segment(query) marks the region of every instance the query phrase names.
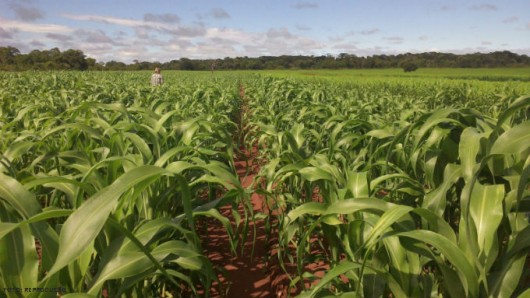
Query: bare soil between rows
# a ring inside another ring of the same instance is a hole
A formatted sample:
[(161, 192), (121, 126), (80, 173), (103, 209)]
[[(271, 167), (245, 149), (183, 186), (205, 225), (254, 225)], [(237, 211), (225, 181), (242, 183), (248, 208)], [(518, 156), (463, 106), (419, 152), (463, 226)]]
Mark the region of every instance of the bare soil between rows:
[[(209, 293), (210, 297), (217, 298), (245, 297), (256, 298), (275, 297), (273, 298), (293, 297), (301, 291), (300, 284), (295, 287), (290, 287), (291, 278), (296, 276), (296, 264), (284, 261), (284, 268), (280, 268), (278, 256), (278, 233), (275, 229), (278, 210), (271, 210), (272, 203), (266, 201), (265, 197), (252, 191), (250, 198), (254, 214), (263, 214), (267, 216), (254, 220), (250, 220), (245, 241), (237, 246), (237, 256), (231, 252), (230, 239), (224, 227), (219, 221), (209, 218), (200, 220), (197, 224), (204, 253), (213, 264), (218, 272), (219, 282), (214, 282)], [(260, 161), (258, 161), (258, 148), (255, 144), (249, 149), (240, 147), (235, 162), (235, 167), (243, 189), (257, 188), (253, 184), (255, 176), (260, 172)], [(244, 87), (241, 83), (238, 90), (242, 105), (238, 121), (240, 131), (244, 130), (243, 116), (250, 113)], [(328, 268), (322, 261), (305, 266), (304, 270), (321, 277)], [(232, 213), (232, 206), (225, 206), (220, 208), (221, 214), (229, 219), (234, 230), (236, 229), (236, 220)], [(240, 223), (240, 229), (244, 218), (244, 207), (240, 204), (237, 208), (241, 218)], [(304, 281), (306, 287), (315, 282)], [(239, 235), (241, 240), (243, 235)]]
[[(245, 242), (237, 248), (237, 256), (233, 255), (230, 248), (230, 240), (225, 229), (220, 222), (213, 219), (208, 219), (201, 222), (208, 225), (205, 233), (200, 235), (201, 240), (205, 254), (217, 269), (224, 271), (226, 276), (219, 274), (221, 284), (215, 283), (211, 290), (211, 297), (276, 297), (271, 289), (271, 280), (270, 271), (267, 265), (268, 247), (264, 219), (250, 221)], [(254, 158), (258, 152), (255, 146), (251, 152), (243, 150), (244, 157), (236, 160), (235, 165), (243, 188), (249, 188), (259, 168), (254, 162)], [(255, 213), (266, 213), (263, 198), (254, 192), (251, 196), (252, 205)], [(232, 206), (225, 206), (219, 209), (222, 215), (230, 219), (233, 228), (237, 227), (232, 212)], [(244, 217), (243, 206), (240, 205), (238, 211), (242, 218)], [(247, 157), (249, 166), (247, 174)], [(256, 233), (254, 240), (254, 229)]]
[[(270, 210), (271, 203), (262, 196), (252, 191), (251, 200), (254, 214), (261, 213), (269, 215), (268, 219), (258, 219), (250, 222), (246, 239), (244, 243), (237, 248), (237, 256), (233, 255), (230, 248), (230, 240), (225, 229), (221, 223), (214, 219), (204, 219), (198, 222), (198, 225), (208, 225), (199, 228), (200, 232), (199, 236), (201, 240), (204, 253), (219, 272), (218, 277), (221, 283), (215, 282), (210, 290), (210, 296), (215, 298), (248, 297), (259, 298), (272, 297), (279, 298), (296, 296), (301, 290), (300, 285), (290, 288), (291, 278), (296, 276), (296, 264), (284, 261), (285, 270), (280, 267), (277, 252), (278, 239), (277, 232), (274, 228), (276, 210)], [(242, 149), (243, 155), (234, 163), (243, 188), (252, 187), (253, 180), (260, 168), (259, 164), (256, 159), (258, 152), (257, 147), (253, 147), (251, 152)], [(313, 273), (320, 278), (329, 267), (322, 262), (315, 262), (304, 267), (304, 271)], [(220, 207), (221, 214), (229, 219), (234, 229), (236, 225), (231, 206)], [(243, 208), (240, 204), (238, 211), (243, 219)], [(272, 230), (267, 231), (266, 227), (267, 223)], [(311, 282), (306, 280), (305, 285), (310, 286)], [(256, 233), (254, 240), (254, 228)]]

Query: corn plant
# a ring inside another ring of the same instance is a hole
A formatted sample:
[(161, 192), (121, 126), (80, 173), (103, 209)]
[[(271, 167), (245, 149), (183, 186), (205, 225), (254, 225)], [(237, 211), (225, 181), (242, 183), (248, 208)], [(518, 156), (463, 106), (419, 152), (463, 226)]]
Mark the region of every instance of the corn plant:
[[(92, 297), (100, 296), (115, 297), (181, 296), (197, 295), (200, 287), (207, 294), (213, 281), (217, 279), (218, 273), (203, 253), (195, 222), (196, 217), (206, 216), (218, 219), (227, 230), (235, 254), (239, 237), (228, 221), (215, 207), (228, 204), (239, 205), (246, 196), (235, 173), (233, 135), (237, 134), (234, 118), (238, 112), (237, 85), (192, 80), (177, 87), (165, 86), (158, 88), (133, 84), (142, 78), (138, 73), (104, 74), (97, 78), (78, 73), (55, 73), (50, 76), (30, 74), (3, 74), (9, 83), (2, 86), (2, 100), (0, 114), (0, 128), (2, 139), (0, 146), (0, 287), (5, 288), (50, 288), (59, 286), (69, 293), (85, 293)], [(9, 296), (57, 296), (54, 292), (40, 293), (8, 292)]]
[[(373, 297), (393, 295), (399, 297), (432, 296), (472, 297), (481, 296), (510, 297), (525, 290), (524, 281), (528, 273), (524, 266), (529, 249), (525, 239), (528, 226), (526, 200), (528, 194), (529, 152), (528, 115), (529, 97), (521, 97), (508, 103), (508, 98), (501, 99), (503, 112), (486, 115), (488, 102), (477, 100), (473, 104), (483, 112), (471, 108), (469, 102), (439, 102), (451, 88), (432, 96), (414, 91), (400, 100), (395, 97), (404, 90), (396, 90), (397, 85), (373, 84), (392, 91), (388, 98), (380, 92), (368, 94), (339, 87), (312, 93), (310, 84), (292, 87), (292, 83), (274, 82), (255, 102), (252, 139), (262, 145), (260, 149), (268, 161), (256, 181), (264, 181), (262, 192), (272, 198), (283, 212), (279, 214), (278, 232), (280, 240), (278, 257), (281, 264), (288, 260), (297, 267), (291, 283), (305, 290), (301, 296), (315, 297), (338, 294)], [(329, 269), (322, 278), (305, 271), (307, 265), (318, 260), (328, 263)], [(306, 279), (319, 281), (313, 288), (306, 288)], [(480, 93), (468, 90), (466, 96), (473, 97)], [(282, 88), (292, 90), (275, 97)], [(413, 106), (420, 108), (413, 111), (406, 111)]]

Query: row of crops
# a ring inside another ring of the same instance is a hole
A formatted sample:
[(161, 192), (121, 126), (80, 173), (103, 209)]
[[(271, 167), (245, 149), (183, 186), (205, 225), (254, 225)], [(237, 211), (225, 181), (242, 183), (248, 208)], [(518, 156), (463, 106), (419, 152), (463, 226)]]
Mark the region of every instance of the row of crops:
[(143, 76), (136, 74), (93, 74), (70, 73), (40, 74), (2, 74), (0, 100), (0, 288), (22, 288), (22, 293), (0, 291), (0, 296), (33, 296), (56, 297), (57, 293), (28, 293), (25, 288), (63, 289), (63, 293), (87, 293), (94, 296), (121, 297), (143, 297), (164, 296), (168, 293), (195, 297), (199, 286), (207, 290), (217, 275), (208, 259), (204, 257), (194, 224), (196, 217), (207, 216), (220, 219), (231, 233), (231, 227), (215, 208), (219, 204), (237, 204), (245, 195), (233, 167), (234, 137), (238, 128), (234, 121), (239, 117), (238, 87), (236, 81), (219, 81), (181, 80), (178, 85), (152, 88), (142, 81)]
[[(258, 191), (275, 211), (267, 216), (272, 231), (279, 240), (275, 245), (277, 262), (291, 276), (291, 285), (303, 298), (333, 295), (375, 297), (428, 297), (441, 295), (451, 297), (508, 297), (521, 294), (529, 287), (527, 257), (530, 251), (529, 203), (530, 151), (530, 103), (529, 90), (512, 84), (474, 83), (454, 81), (364, 81), (360, 83), (337, 83), (231, 74), (202, 75), (165, 74), (166, 85), (155, 88), (148, 86), (148, 72), (95, 73), (0, 73), (0, 290), (0, 297), (56, 297), (58, 292), (64, 297), (176, 297), (207, 296), (219, 272), (204, 255), (198, 233), (197, 218), (212, 217), (226, 228), (234, 255), (245, 237), (252, 237), (245, 223), (253, 217), (248, 197)], [(257, 146), (262, 166), (251, 189), (243, 189), (235, 170), (234, 160), (241, 147)], [(218, 212), (219, 206), (233, 205), (232, 223)], [(326, 271), (318, 275), (306, 268), (314, 262), (325, 263)], [(42, 293), (30, 290), (39, 288), (60, 290)], [(243, 215), (237, 211), (239, 205), (247, 209)]]
[[(258, 178), (258, 187), (282, 212), (270, 222), (276, 222), (279, 235), (278, 260), (287, 271), (288, 263), (296, 263), (291, 285), (303, 290), (302, 297), (321, 297), (340, 294), (350, 297), (428, 297), (441, 295), (449, 297), (510, 297), (527, 289), (530, 270), (526, 261), (529, 251), (530, 228), (525, 212), (529, 212), (530, 142), (530, 97), (513, 95), (502, 98), (491, 94), (480, 97), (481, 91), (450, 84), (429, 95), (437, 86), (417, 84), (383, 84), (344, 86), (290, 81), (262, 80), (247, 89), (253, 114), (249, 121), (254, 130), (248, 137), (250, 143), (257, 143), (265, 163)], [(317, 261), (328, 265), (325, 274), (317, 276), (308, 268)]]

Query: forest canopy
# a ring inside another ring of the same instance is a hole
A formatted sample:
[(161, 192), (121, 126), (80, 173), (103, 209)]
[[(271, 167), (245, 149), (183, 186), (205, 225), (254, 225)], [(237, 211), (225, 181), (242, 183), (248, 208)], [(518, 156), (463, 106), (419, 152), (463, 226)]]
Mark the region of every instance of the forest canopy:
[(507, 67), (523, 67), (530, 66), (530, 57), (526, 55), (521, 55), (507, 51), (499, 51), (488, 53), (481, 53), (459, 54), (433, 52), (417, 53), (409, 53), (393, 55), (375, 55), (363, 57), (352, 54), (344, 53), (337, 55), (307, 56), (299, 55), (295, 56), (291, 55), (251, 57), (227, 57), (223, 59), (194, 59), (182, 58), (164, 62), (151, 62), (135, 60), (129, 64), (117, 61), (102, 62), (86, 56), (81, 50), (69, 49), (61, 52), (57, 47), (49, 50), (33, 50), (28, 53), (24, 54), (14, 47), (0, 47), (0, 70), (14, 71), (33, 70), (151, 70), (155, 67), (160, 67), (165, 70), (249, 70), (272, 69), (360, 69), (383, 68), (399, 68), (407, 64), (413, 64), (420, 68), (434, 68), (443, 67), (466, 68)]

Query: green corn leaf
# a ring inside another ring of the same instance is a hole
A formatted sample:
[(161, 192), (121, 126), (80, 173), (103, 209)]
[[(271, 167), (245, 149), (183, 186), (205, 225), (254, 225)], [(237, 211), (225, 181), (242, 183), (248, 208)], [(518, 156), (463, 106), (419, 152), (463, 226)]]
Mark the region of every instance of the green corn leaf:
[(508, 251), (507, 256), (510, 259), (519, 254), (523, 253), (523, 254), (530, 249), (530, 226), (526, 226), (526, 227), (517, 233), (514, 239), (511, 243), (511, 246)]
[(87, 293), (94, 295), (100, 290), (104, 282), (110, 279), (123, 278), (132, 276), (143, 272), (152, 268), (151, 260), (142, 252), (123, 252), (104, 265), (103, 269), (99, 273), (90, 289)]
[(404, 173), (399, 173), (395, 174), (389, 174), (380, 176), (375, 178), (370, 181), (370, 188), (371, 190), (375, 190), (379, 184), (380, 184), (387, 180), (394, 179), (402, 179), (406, 181), (412, 182), (412, 183), (416, 181), (411, 178), (411, 177)]
[(502, 270), (497, 272), (493, 272), (488, 278), (488, 283), (490, 286), (490, 292), (493, 297), (506, 298), (513, 297), (514, 292), (521, 282), (521, 278), (523, 275), (523, 271), (525, 267), (527, 256), (526, 254), (519, 254), (521, 255), (512, 258), (502, 264), (503, 265)]
[(2, 279), (7, 287), (32, 288), (38, 286), (38, 259), (35, 245), (35, 241), (28, 226), (23, 225), (11, 232), (6, 236), (0, 239), (0, 270)]
[(87, 134), (88, 136), (97, 140), (101, 139), (101, 133), (97, 130), (88, 125), (81, 123), (69, 123), (59, 126), (58, 126), (46, 132), (42, 137), (43, 140), (47, 138), (49, 138), (54, 134), (63, 130), (67, 131), (71, 129), (75, 129), (83, 132)]
[(446, 196), (448, 191), (453, 185), (461, 176), (462, 172), (462, 167), (452, 164), (448, 164), (444, 170), (444, 179), (442, 184), (432, 191), (426, 194), (422, 203), (422, 207), (430, 210), (439, 216), (442, 216), (445, 210), (446, 206)]
[(1, 239), (6, 235), (17, 228), (21, 224), (14, 223), (10, 223), (0, 222), (0, 239)]
[(66, 209), (62, 209), (55, 207), (48, 207), (43, 209), (43, 211), (20, 223), (34, 223), (46, 220), (47, 219), (62, 217), (67, 217), (74, 212), (72, 211), (74, 210)]
[(379, 139), (383, 139), (393, 137), (394, 135), (394, 133), (388, 128), (384, 128), (386, 129), (376, 129), (368, 132), (366, 135)]
[[(406, 250), (401, 244), (399, 238), (395, 237), (389, 237), (381, 239), (390, 258), (389, 268), (392, 268), (389, 273), (393, 275), (395, 279), (399, 282), (400, 288), (411, 296), (413, 291), (414, 277), (418, 276), (421, 270), (421, 266), (419, 266), (419, 256)], [(363, 280), (366, 279), (366, 274), (364, 274)]]
[(394, 224), (400, 219), (414, 209), (408, 206), (400, 205), (396, 205), (385, 212), (380, 218), (372, 229), (365, 242), (363, 245), (368, 250), (374, 245), (379, 238), (390, 226)]
[(151, 150), (143, 138), (135, 134), (126, 132), (124, 135), (126, 137), (130, 140), (142, 155), (143, 158), (145, 163), (149, 163), (153, 158), (153, 156)]
[(298, 218), (306, 214), (320, 215), (321, 214), (326, 210), (326, 206), (324, 204), (315, 202), (310, 202), (302, 205), (294, 209), (288, 213), (284, 220), (285, 224), (288, 224), (293, 222)]
[(369, 195), (369, 186), (367, 176), (367, 172), (349, 172), (348, 174), (348, 178), (346, 187), (351, 193), (354, 198), (368, 197)]
[(179, 110), (174, 110), (169, 112), (168, 112), (161, 117), (160, 118), (153, 129), (154, 132), (157, 133), (160, 131), (166, 121), (172, 117), (174, 115), (180, 112)]
[(474, 268), (463, 252), (454, 244), (441, 235), (430, 231), (422, 230), (416, 230), (414, 231), (402, 232), (394, 235), (397, 236), (411, 238), (428, 244), (432, 246), (442, 253), (452, 264), (458, 271), (460, 279), (467, 294), (473, 297), (477, 297), (479, 288), (478, 283), (478, 277)]
[(299, 172), (303, 178), (309, 181), (313, 182), (319, 180), (335, 181), (334, 180), (332, 174), (320, 168), (314, 167), (307, 167), (300, 169)]
[[(146, 245), (149, 241), (153, 239), (159, 231), (167, 227), (173, 226), (171, 220), (167, 218), (156, 218), (158, 219), (148, 220), (139, 224), (133, 234), (142, 245)], [(137, 246), (129, 237), (123, 240), (119, 251), (132, 251), (137, 250)]]
[(193, 119), (188, 121), (182, 122), (179, 126), (179, 130), (182, 134), (182, 143), (185, 145), (191, 145), (191, 143), (196, 132), (200, 127), (199, 126), (196, 119)]
[(175, 262), (185, 269), (196, 271), (201, 269), (203, 266), (203, 261), (198, 257), (180, 257), (175, 260)]
[(514, 154), (519, 153), (530, 148), (530, 120), (523, 123), (513, 127), (504, 133), (496, 140), (491, 149), (490, 154)]
[(23, 218), (28, 218), (32, 216), (41, 212), (41, 208), (33, 194), (26, 190), (19, 182), (12, 178), (1, 173), (0, 174), (0, 197), (7, 201)]
[(480, 141), (484, 134), (479, 133), (475, 128), (469, 127), (462, 132), (461, 136), (461, 140), (459, 144), (459, 157), (461, 162), (462, 168), (462, 174), (466, 182), (470, 182), (475, 172), (478, 168), (477, 161), (477, 156), (480, 150)]
[(357, 198), (355, 199), (347, 199), (335, 202), (328, 207), (322, 214), (324, 215), (333, 214), (350, 214), (358, 211), (365, 210), (376, 213), (377, 214), (381, 214), (390, 209), (395, 205), (391, 203), (385, 202), (381, 200), (373, 198)]
[[(14, 209), (24, 220), (40, 214), (42, 210), (35, 196), (24, 188), (18, 181), (10, 177), (0, 173), (0, 198), (4, 199), (7, 203), (11, 205)], [(58, 238), (56, 233), (46, 222), (37, 222), (32, 224), (31, 225), (31, 229), (37, 238), (41, 241), (43, 252), (43, 264), (46, 269), (51, 268), (54, 259), (57, 254), (57, 246)]]
[(526, 95), (527, 96), (522, 96), (513, 101), (510, 105), (499, 117), (497, 123), (497, 127), (501, 127), (514, 113), (530, 105), (530, 96)]
[(421, 218), (425, 220), (428, 225), (429, 230), (440, 234), (449, 240), (456, 245), (457, 243), (457, 238), (455, 233), (453, 229), (449, 224), (443, 217), (438, 216), (430, 210), (422, 208), (414, 208), (413, 212), (421, 216)]
[(163, 174), (167, 174), (166, 170), (153, 166), (142, 166), (128, 172), (119, 177), (114, 183), (95, 194), (70, 215), (64, 224), (59, 239), (59, 250), (57, 259), (48, 274), (46, 278), (48, 278), (79, 256), (96, 237), (105, 223), (111, 211), (116, 207), (119, 197), (125, 192), (140, 182), (157, 177)]
[(503, 217), (503, 209), (504, 189), (504, 185), (492, 185), (484, 186), (478, 183), (476, 183), (473, 188), (470, 200), (470, 207), (469, 211), (472, 219), (473, 219), (477, 231), (478, 243), (481, 252), (487, 256), (492, 248), (493, 242), (493, 238), (497, 236), (496, 232), (500, 224)]
[(528, 289), (526, 290), (517, 297), (519, 298), (530, 298), (530, 289)]
[(523, 183), (526, 181), (530, 181), (530, 155), (529, 155), (526, 160), (523, 167), (523, 170), (519, 178), (519, 181), (517, 191), (517, 198), (518, 202), (522, 202), (524, 191), (525, 193), (525, 188), (527, 184)]
[[(31, 147), (35, 145), (35, 142), (29, 141), (19, 141), (21, 142), (16, 142), (10, 145), (4, 153), (0, 155), (0, 161), (2, 161), (1, 156), (3, 155), (3, 158), (12, 163), (14, 159), (18, 158), (30, 150)], [(3, 163), (0, 162), (0, 173), (5, 172), (7, 172), (7, 170)]]
[(445, 109), (440, 109), (432, 113), (426, 120), (422, 125), (415, 138), (414, 145), (413, 144), (414, 151), (417, 149), (420, 143), (423, 139), (429, 130), (441, 123), (448, 122), (459, 123), (453, 119), (447, 118), (450, 114), (457, 112), (452, 108), (443, 108)]
[(357, 269), (361, 267), (362, 265), (360, 264), (347, 261), (345, 261), (334, 267), (328, 271), (326, 273), (315, 287), (313, 288), (308, 297), (314, 297), (320, 289), (327, 285), (328, 283), (337, 277), (349, 271)]

